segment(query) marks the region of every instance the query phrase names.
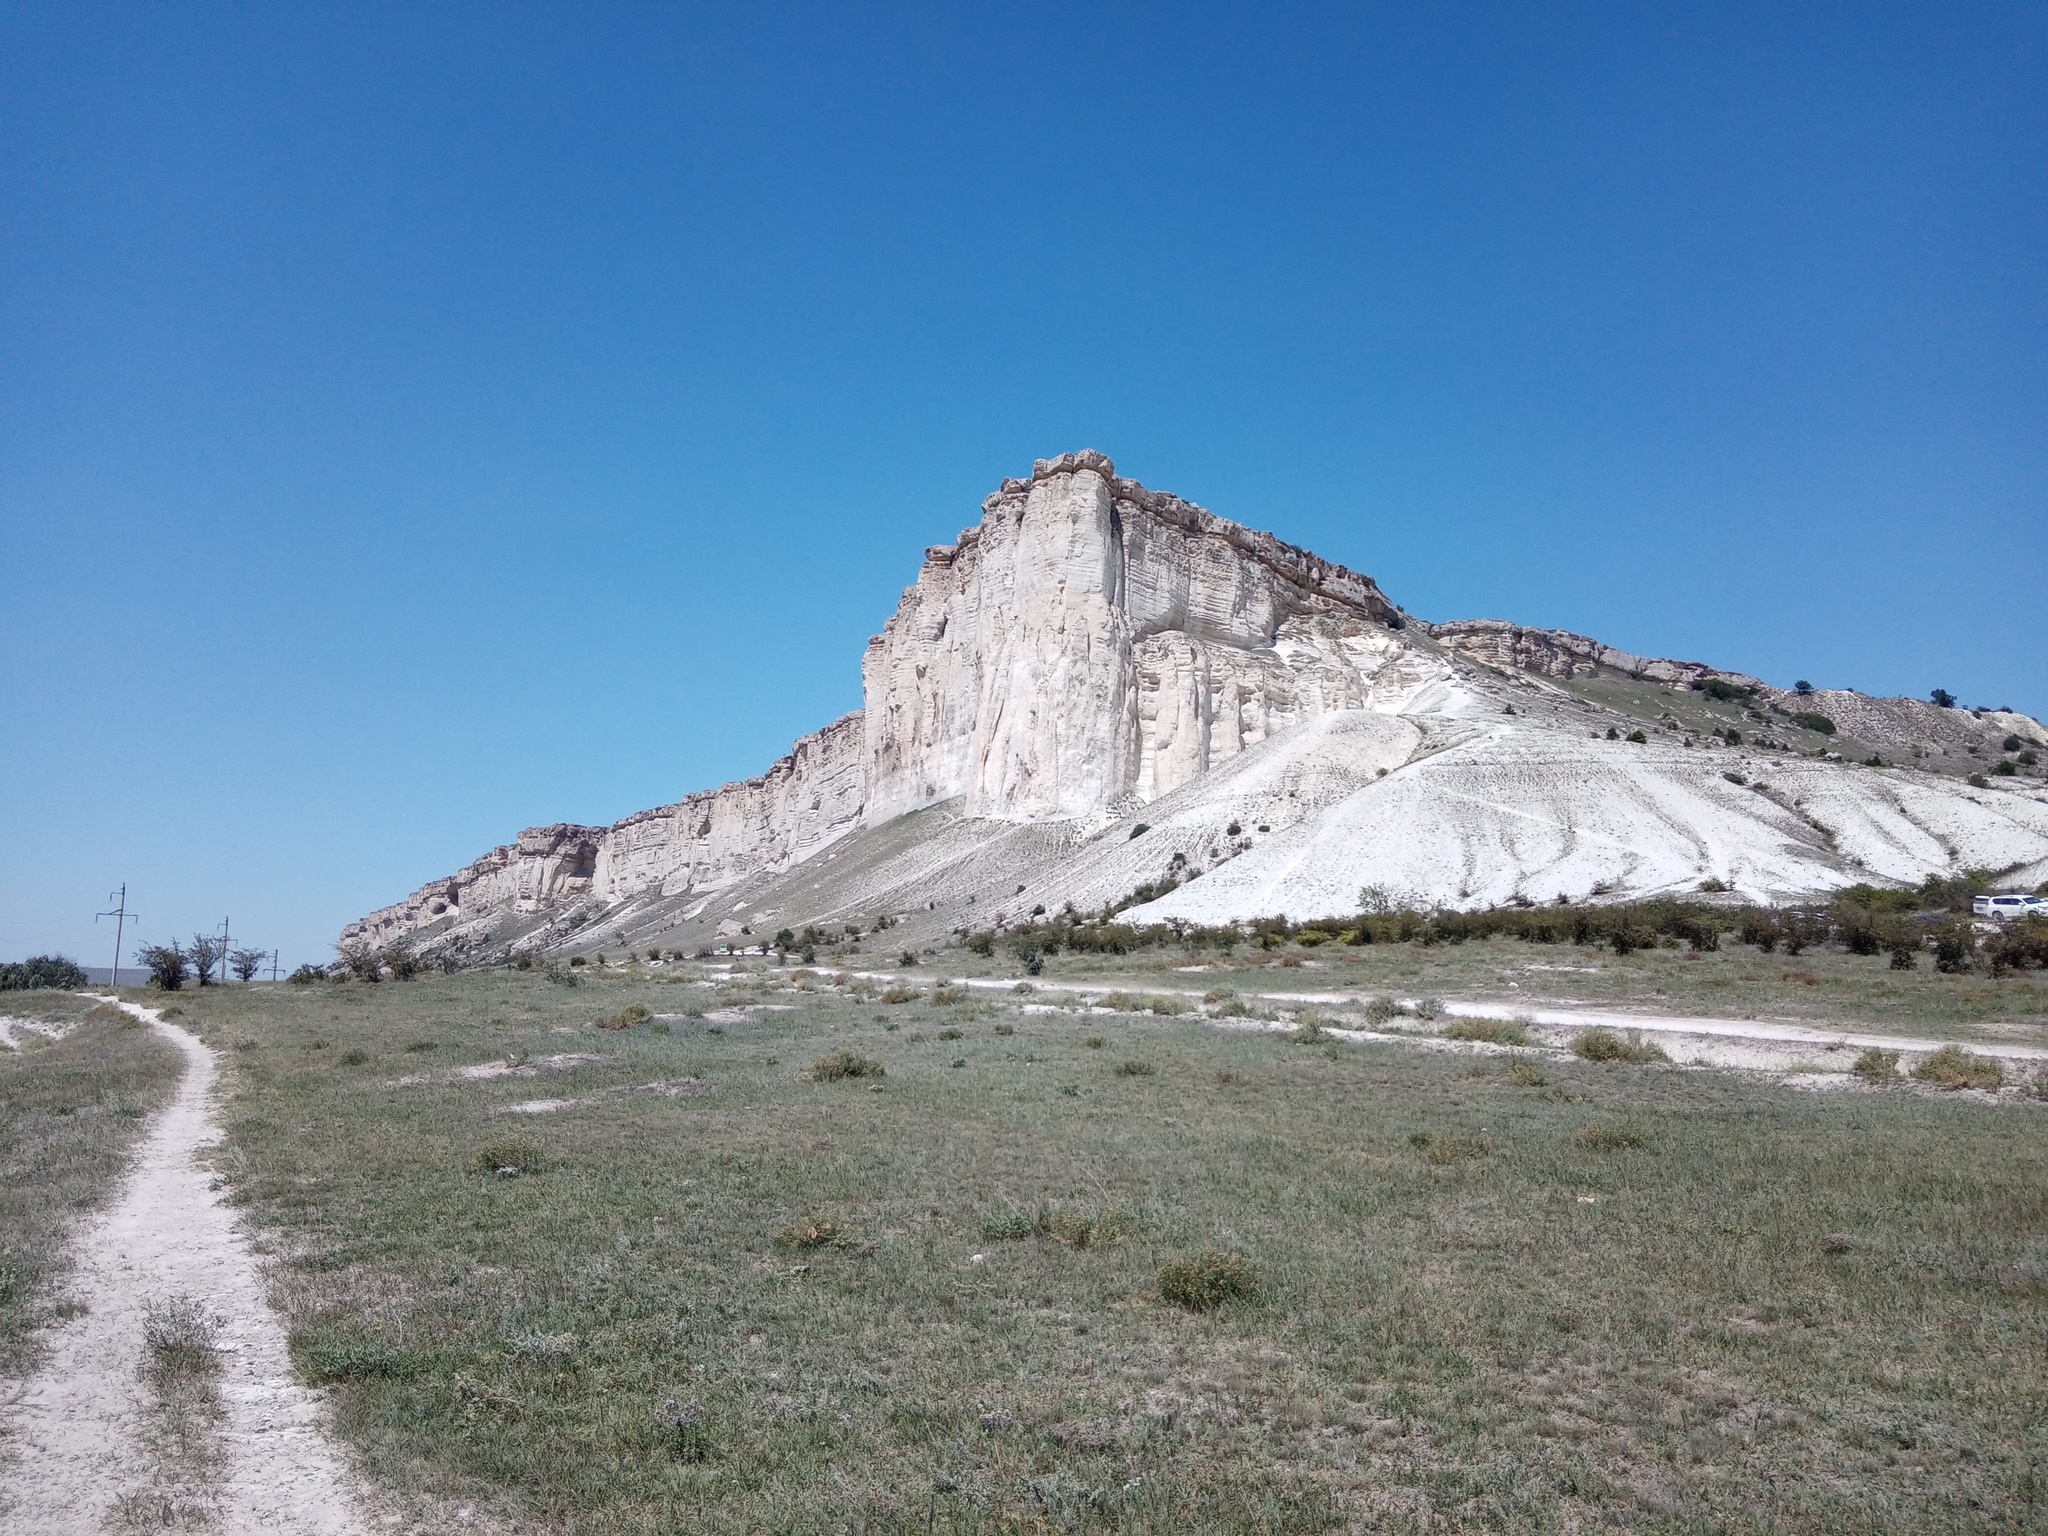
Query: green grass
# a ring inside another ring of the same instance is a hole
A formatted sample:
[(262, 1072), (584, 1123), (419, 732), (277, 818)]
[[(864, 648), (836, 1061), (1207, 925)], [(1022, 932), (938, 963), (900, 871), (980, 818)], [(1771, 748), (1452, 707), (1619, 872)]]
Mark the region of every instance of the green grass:
[(167, 1100), (184, 1068), (181, 1052), (129, 1016), (76, 997), (41, 991), (0, 996), (0, 1012), (73, 1024), (72, 1032), (56, 1042), (25, 1035), (21, 1049), (0, 1052), (0, 1376), (19, 1376), (31, 1370), (40, 1356), (35, 1331), (63, 1305), (57, 1292), (69, 1261), (65, 1238), (85, 1214), (105, 1201), (126, 1166), (147, 1116)]
[[(186, 1004), (209, 1039), (258, 1042), (225, 1054), (232, 1196), (269, 1236), (300, 1371), (331, 1386), (338, 1425), (383, 1484), (456, 1498), (518, 1531), (576, 1532), (1937, 1531), (2039, 1528), (2048, 1517), (2048, 1423), (2039, 1386), (2048, 1340), (2048, 1120), (2037, 1107), (1937, 1094), (1807, 1094), (1735, 1074), (1462, 1056), (1385, 1043), (1304, 1049), (1277, 1035), (1151, 1015), (1003, 1014), (1014, 1035), (920, 1041), (956, 1011), (919, 1003), (888, 1011), (826, 991), (753, 994), (795, 1006), (726, 1027), (600, 1032), (588, 1023), (638, 999), (671, 1016), (680, 991), (600, 978), (577, 992), (509, 972), (385, 985), (223, 991)], [(433, 1070), (525, 1057), (531, 1075), (393, 1085), (423, 1065), (403, 1044), (430, 1037)], [(514, 1132), (539, 1155), (538, 1176), (481, 1175), (475, 1153)], [(812, 1082), (808, 1064), (841, 1050), (882, 1063), (883, 1079)], [(540, 1097), (576, 1102), (549, 1116), (492, 1113)]]
[[(1504, 937), (1453, 944), (1333, 944), (1268, 953), (1242, 946), (1227, 956), (1173, 946), (1129, 956), (1061, 955), (1047, 961), (1040, 983), (1047, 999), (1058, 1000), (1060, 983), (1094, 986), (1144, 1006), (1169, 987), (1191, 1006), (1205, 993), (1254, 995), (1269, 992), (1342, 992), (1362, 999), (1449, 997), (1498, 1007), (1503, 1015), (1547, 1003), (1636, 1008), (1658, 1013), (1772, 1019), (1900, 1034), (2048, 1042), (2048, 972), (1945, 975), (1924, 958), (1917, 971), (1892, 971), (1887, 953), (1859, 957), (1833, 947), (1767, 954), (1730, 936), (1712, 953), (1657, 947), (1617, 957), (1610, 948), (1531, 943)], [(966, 976), (1012, 977), (1017, 965), (999, 951), (993, 961), (949, 953), (947, 963)], [(1192, 962), (1210, 966), (1203, 975), (1176, 972)]]

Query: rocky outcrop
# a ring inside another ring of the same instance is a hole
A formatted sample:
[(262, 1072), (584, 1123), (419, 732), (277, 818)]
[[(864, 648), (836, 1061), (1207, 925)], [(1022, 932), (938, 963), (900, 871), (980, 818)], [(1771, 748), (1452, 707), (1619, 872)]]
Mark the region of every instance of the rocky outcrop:
[[(1593, 823), (1581, 782), (1625, 718), (1606, 703), (1486, 671), (1557, 678), (1620, 677), (1684, 688), (1722, 679), (1753, 691), (1756, 709), (1822, 709), (1863, 743), (1905, 742), (1956, 778), (2011, 733), (2043, 741), (2034, 722), (1845, 694), (1788, 695), (1705, 664), (1638, 657), (1575, 634), (1479, 619), (1431, 626), (1406, 616), (1367, 577), (1120, 476), (1107, 456), (1089, 450), (1037, 462), (1029, 479), (1006, 480), (952, 545), (935, 546), (863, 660), (864, 708), (803, 739), (766, 773), (599, 827), (541, 827), (345, 930), (344, 943), (382, 947), (403, 938), (488, 952), (505, 944), (645, 941), (678, 926), (762, 921), (761, 888), (817, 890), (824, 873), (775, 880), (854, 836), (914, 871), (951, 847), (962, 903), (1016, 896), (1008, 865), (985, 891), (970, 883), (996, 870), (976, 849), (1000, 846), (1036, 899), (1102, 898), (1118, 880), (1158, 882), (1164, 837), (1132, 844), (1082, 880), (1075, 853), (1117, 818), (1187, 821), (1181, 873), (1240, 858), (1236, 818), (1278, 838), (1305, 820), (1321, 786), (1339, 785), (1364, 808), (1342, 836), (1317, 834), (1262, 874), (1263, 853), (1230, 876), (1276, 904), (1312, 870), (1392, 869), (1396, 845), (1459, 850), (1438, 899), (1468, 899), (1550, 835), (1531, 795), (1559, 800), (1556, 873), (1604, 891), (1639, 868), (1678, 868), (1712, 808), (1667, 772), (1626, 792), (1647, 803), (1669, 793), (1680, 828), (1662, 860), (1593, 868), (1572, 829)], [(1463, 841), (1426, 831), (1438, 811), (1385, 812), (1417, 785), (1469, 807), (1497, 798), (1501, 813)], [(935, 913), (940, 896), (908, 897), (924, 874), (870, 889), (840, 866), (836, 881), (858, 901), (905, 900)], [(1492, 778), (1418, 766), (1471, 740)], [(1702, 755), (1723, 747), (1723, 732), (1685, 735), (1659, 704), (1655, 728)], [(1777, 836), (1753, 817), (1706, 841)], [(1715, 765), (1702, 781), (1719, 806), (1732, 784)], [(948, 811), (913, 825), (901, 818), (942, 804)], [(1759, 887), (1789, 876), (1757, 863)], [(1511, 743), (1541, 732), (1541, 753)]]
[(1695, 662), (1639, 657), (1584, 636), (1558, 630), (1533, 629), (1498, 619), (1459, 620), (1427, 627), (1431, 636), (1448, 648), (1501, 670), (1519, 670), (1562, 679), (1603, 675), (1621, 676), (1670, 685), (1689, 686), (1715, 678), (1741, 686), (1763, 688), (1760, 680)]
[(984, 503), (982, 523), (935, 549), (863, 662), (869, 824), (960, 797), (969, 816), (1018, 821), (1091, 817), (1164, 793), (1294, 721), (1325, 710), (1395, 704), (1444, 674), (1440, 662), (1393, 638), (1406, 621), (1370, 579), (1117, 475), (1107, 456), (1088, 451), (1037, 462), (1030, 480), (1010, 480)]
[(606, 829), (565, 824), (523, 830), (515, 843), (499, 846), (452, 876), (429, 883), (401, 903), (376, 911), (344, 928), (341, 946), (381, 948), (399, 940), (437, 935), (461, 925), (465, 919), (509, 913), (535, 913), (589, 892)]

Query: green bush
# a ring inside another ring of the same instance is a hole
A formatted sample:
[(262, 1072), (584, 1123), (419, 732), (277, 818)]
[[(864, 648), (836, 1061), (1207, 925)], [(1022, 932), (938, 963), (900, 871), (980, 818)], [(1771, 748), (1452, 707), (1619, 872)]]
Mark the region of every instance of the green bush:
[(33, 957), (24, 961), (0, 966), (0, 991), (51, 988), (75, 992), (87, 985), (87, 978), (82, 968), (66, 957), (45, 955)]
[(1262, 1280), (1255, 1264), (1242, 1253), (1212, 1250), (1190, 1257), (1169, 1262), (1160, 1269), (1157, 1282), (1162, 1299), (1192, 1311), (1207, 1311), (1233, 1300), (1249, 1298), (1258, 1292)]
[(1828, 717), (1822, 714), (1811, 712), (1803, 712), (1792, 715), (1793, 722), (1806, 730), (1825, 736), (1833, 736), (1837, 730), (1836, 724)]
[(808, 1074), (811, 1081), (824, 1082), (863, 1078), (880, 1078), (886, 1075), (881, 1063), (843, 1048), (821, 1057), (812, 1064)]
[(1864, 1081), (1874, 1085), (1892, 1082), (1897, 1078), (1900, 1052), (1873, 1047), (1863, 1050), (1850, 1070), (1853, 1074)]
[(1114, 1070), (1116, 1076), (1129, 1077), (1149, 1076), (1154, 1074), (1156, 1069), (1151, 1063), (1139, 1060), (1124, 1060)]
[(1626, 1036), (1603, 1027), (1596, 1027), (1583, 1032), (1573, 1041), (1571, 1049), (1575, 1054), (1588, 1061), (1604, 1063), (1647, 1063), (1668, 1061), (1669, 1057), (1660, 1047), (1643, 1039), (1639, 1032), (1631, 1032)]
[(1965, 1089), (1996, 1090), (2004, 1083), (2003, 1069), (1995, 1059), (1971, 1054), (1959, 1046), (1952, 1044), (1941, 1048), (1912, 1069), (1911, 1076), (1917, 1080), (1930, 1083), (1949, 1091)]

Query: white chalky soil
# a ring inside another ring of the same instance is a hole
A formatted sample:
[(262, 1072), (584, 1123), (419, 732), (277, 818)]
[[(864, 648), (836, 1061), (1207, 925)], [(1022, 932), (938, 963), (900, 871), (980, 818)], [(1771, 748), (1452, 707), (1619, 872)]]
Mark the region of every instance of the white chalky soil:
[(148, 1490), (156, 1463), (145, 1442), (151, 1390), (141, 1378), (143, 1320), (151, 1300), (189, 1295), (220, 1318), (223, 1473), (211, 1490), (224, 1536), (258, 1532), (337, 1536), (369, 1530), (343, 1458), (325, 1436), (320, 1401), (292, 1376), (282, 1324), (266, 1302), (252, 1252), (197, 1155), (220, 1135), (210, 1116), (215, 1057), (199, 1039), (149, 1010), (122, 1004), (176, 1044), (188, 1063), (174, 1099), (147, 1134), (115, 1202), (78, 1233), (78, 1263), (67, 1293), (87, 1310), (50, 1328), (46, 1365), (13, 1402), (0, 1406), (0, 1526), (13, 1536), (65, 1536), (104, 1532), (117, 1498)]

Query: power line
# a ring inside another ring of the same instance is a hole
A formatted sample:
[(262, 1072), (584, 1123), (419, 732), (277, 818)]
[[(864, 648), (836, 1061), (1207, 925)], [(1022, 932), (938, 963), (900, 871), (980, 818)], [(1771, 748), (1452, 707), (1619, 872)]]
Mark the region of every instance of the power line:
[(128, 916), (139, 916), (128, 911), (125, 906), (126, 886), (124, 881), (117, 894), (111, 892), (108, 899), (117, 900), (117, 907), (111, 911), (95, 914), (95, 923), (103, 916), (114, 915), (117, 919), (117, 930), (113, 965), (110, 971), (109, 986), (118, 987), (118, 974), (123, 930)]

